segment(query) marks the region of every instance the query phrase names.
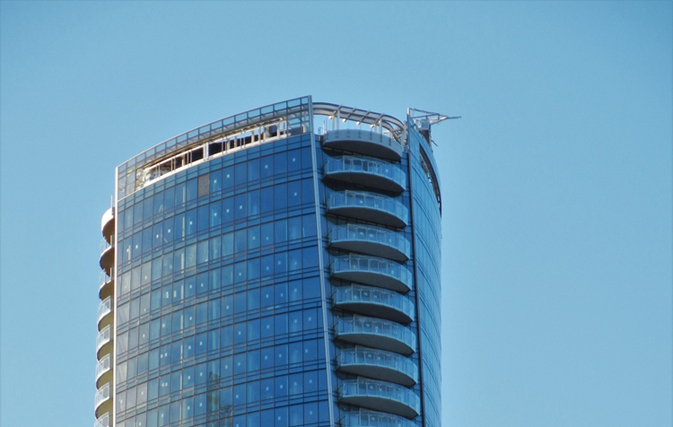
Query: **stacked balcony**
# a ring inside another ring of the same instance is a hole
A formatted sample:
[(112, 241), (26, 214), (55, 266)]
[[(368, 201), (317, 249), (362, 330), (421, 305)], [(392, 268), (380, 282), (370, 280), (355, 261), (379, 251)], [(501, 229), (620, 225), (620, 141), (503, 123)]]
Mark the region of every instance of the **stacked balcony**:
[(344, 216), (370, 222), (398, 228), (403, 228), (407, 226), (408, 222), (408, 209), (400, 202), (393, 198), (383, 195), (367, 191), (355, 191), (348, 190), (341, 192), (335, 192), (327, 199), (327, 213)]
[(412, 360), (397, 353), (382, 350), (356, 346), (357, 347), (343, 349), (337, 354), (336, 363), (339, 371), (361, 376), (366, 376), (375, 379), (390, 381), (410, 388), (418, 382), (418, 367)]
[(362, 427), (366, 426), (387, 427), (417, 427), (417, 424), (407, 419), (402, 417), (381, 412), (360, 409), (356, 411), (344, 411), (340, 423), (342, 427)]
[(393, 321), (404, 324), (409, 324), (414, 320), (415, 308), (411, 300), (397, 292), (370, 286), (353, 284), (349, 285), (336, 287), (332, 296), (334, 307), (355, 313), (373, 316)]
[(96, 373), (96, 390), (94, 402), (94, 407), (96, 419), (94, 427), (111, 427), (112, 421), (113, 393), (112, 389), (113, 379), (113, 363), (114, 349), (113, 342), (114, 320), (114, 276), (115, 254), (114, 246), (115, 226), (114, 208), (110, 208), (104, 213), (101, 223), (102, 236), (99, 264), (101, 268), (98, 291), (101, 301), (98, 308), (97, 325), (98, 333), (96, 343), (96, 354), (97, 358)]
[(338, 320), (335, 325), (335, 338), (342, 341), (354, 344), (367, 346), (375, 348), (399, 353), (408, 356), (416, 351), (416, 334), (409, 328), (398, 323), (382, 319), (366, 316), (355, 315), (351, 317), (343, 317)]
[(346, 151), (384, 159), (392, 161), (400, 161), (403, 153), (403, 147), (395, 140), (389, 136), (381, 133), (363, 129), (339, 129), (326, 132), (322, 138), (322, 145), (326, 148)]
[[(411, 258), (411, 242), (405, 237), (404, 230), (409, 223), (409, 212), (399, 196), (407, 190), (407, 177), (400, 163), (404, 152), (402, 145), (389, 136), (366, 130), (336, 130), (324, 133), (321, 145), (330, 155), (323, 168), (324, 181), (331, 186), (325, 204), (326, 214), (338, 218), (329, 225), (327, 243), (331, 256), (329, 275), (333, 285), (332, 307), (336, 312), (333, 335), (338, 350), (335, 362), (339, 380), (339, 401), (343, 411), (341, 426), (410, 427), (415, 424), (409, 421), (420, 414), (420, 398), (412, 389), (419, 380), (418, 366), (410, 357), (416, 351), (417, 337), (411, 325), (415, 318), (415, 307), (412, 299), (405, 295), (413, 289), (413, 274), (405, 264)], [(339, 151), (356, 154), (339, 154)]]
[(402, 192), (406, 189), (406, 176), (399, 166), (395, 164), (375, 159), (357, 156), (339, 156), (328, 159), (324, 169), (325, 178), (346, 183), (355, 184), (374, 189), (398, 194)]
[(353, 380), (346, 380), (342, 381), (339, 389), (340, 402), (378, 411), (386, 412), (412, 419), (420, 414), (420, 399), (418, 395), (406, 387), (384, 381), (360, 378)]
[(404, 293), (408, 292), (411, 288), (412, 284), (412, 272), (406, 267), (393, 261), (378, 257), (353, 254), (334, 256), (329, 270), (332, 278), (356, 282)]
[(389, 259), (399, 262), (404, 262), (409, 259), (411, 246), (409, 241), (401, 234), (392, 230), (374, 226), (370, 226), (358, 224), (348, 224), (344, 226), (337, 226), (330, 231), (328, 238), (330, 247), (355, 252), (366, 254)]

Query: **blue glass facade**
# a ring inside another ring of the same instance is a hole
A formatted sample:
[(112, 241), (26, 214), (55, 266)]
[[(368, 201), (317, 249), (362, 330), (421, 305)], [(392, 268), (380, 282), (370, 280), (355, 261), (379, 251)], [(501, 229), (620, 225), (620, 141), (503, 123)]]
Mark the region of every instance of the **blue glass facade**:
[[(333, 104), (315, 104), (307, 97), (268, 106), (215, 122), (153, 147), (118, 167), (116, 205), (103, 219), (104, 247), (101, 266), (96, 410), (97, 426), (139, 427), (182, 426), (390, 426), (439, 426), (439, 204), (428, 175), (430, 150), (413, 123), (385, 122), (400, 131), (396, 134), (374, 123), (364, 142), (355, 138), (327, 147), (330, 131), (315, 133), (313, 121)], [(386, 150), (383, 158), (375, 157), (379, 142), (400, 145)], [(354, 110), (364, 123), (372, 119)]]

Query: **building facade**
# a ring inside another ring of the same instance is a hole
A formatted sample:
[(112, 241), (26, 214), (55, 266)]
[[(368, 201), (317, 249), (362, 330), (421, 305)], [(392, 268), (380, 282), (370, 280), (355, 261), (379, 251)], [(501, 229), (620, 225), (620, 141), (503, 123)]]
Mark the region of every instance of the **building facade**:
[(440, 189), (430, 138), (429, 116), (415, 117), (409, 112), (404, 122), (388, 115), (326, 103), (314, 103), (308, 96), (241, 113), (195, 129), (147, 150), (117, 167), (114, 205), (102, 218), (101, 276), (99, 294), (95, 411), (96, 427), (223, 426), (440, 426)]

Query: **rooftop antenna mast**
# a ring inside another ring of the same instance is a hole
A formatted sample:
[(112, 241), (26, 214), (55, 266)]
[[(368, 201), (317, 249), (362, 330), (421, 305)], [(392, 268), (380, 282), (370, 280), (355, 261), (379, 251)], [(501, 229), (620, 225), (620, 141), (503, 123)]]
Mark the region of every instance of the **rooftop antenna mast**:
[(412, 119), (418, 128), (420, 132), (425, 138), (428, 143), (433, 142), (430, 136), (431, 126), (448, 119), (460, 119), (462, 116), (448, 116), (424, 110), (413, 108), (409, 108), (407, 113)]

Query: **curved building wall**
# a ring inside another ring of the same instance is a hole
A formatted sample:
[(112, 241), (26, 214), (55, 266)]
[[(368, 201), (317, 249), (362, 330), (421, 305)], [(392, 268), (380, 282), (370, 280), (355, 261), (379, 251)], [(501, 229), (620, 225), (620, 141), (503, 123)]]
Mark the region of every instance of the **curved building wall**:
[(412, 209), (414, 234), (415, 282), (418, 295), (418, 303), (419, 337), (421, 357), (421, 377), (424, 385), (422, 399), (424, 424), (428, 426), (441, 426), (441, 369), (440, 365), (441, 353), (441, 338), (440, 333), (441, 317), (440, 313), (441, 289), (440, 273), (441, 259), (441, 217), (439, 195), (434, 192), (439, 185), (436, 168), (430, 145), (411, 119), (408, 119), (408, 142), (411, 167)]
[(179, 172), (139, 190), (118, 202), (119, 240), (117, 305), (115, 418), (117, 426), (212, 425), (224, 426), (291, 425), (328, 425), (327, 395), (312, 163), (309, 133), (237, 152)]

